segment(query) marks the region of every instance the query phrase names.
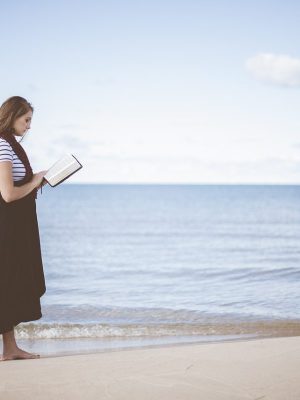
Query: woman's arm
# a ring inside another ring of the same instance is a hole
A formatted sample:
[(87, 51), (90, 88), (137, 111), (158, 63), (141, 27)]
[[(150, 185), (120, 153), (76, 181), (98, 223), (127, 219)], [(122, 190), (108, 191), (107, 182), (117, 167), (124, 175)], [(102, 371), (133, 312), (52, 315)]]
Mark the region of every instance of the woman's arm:
[(11, 202), (19, 199), (24, 197), (32, 191), (37, 185), (36, 179), (33, 179), (29, 182), (21, 186), (17, 187), (13, 185), (12, 165), (12, 161), (2, 161), (0, 164), (0, 192), (5, 202)]

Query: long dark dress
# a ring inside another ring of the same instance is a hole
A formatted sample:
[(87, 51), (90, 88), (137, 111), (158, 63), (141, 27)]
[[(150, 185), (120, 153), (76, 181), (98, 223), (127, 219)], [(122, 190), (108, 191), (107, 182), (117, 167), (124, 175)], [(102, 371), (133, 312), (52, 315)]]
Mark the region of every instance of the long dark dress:
[(36, 199), (32, 192), (22, 198), (8, 203), (6, 203), (0, 193), (0, 333), (8, 332), (21, 322), (26, 322), (40, 319), (42, 316), (40, 298), (46, 290), (40, 243), (39, 230), (36, 209)]

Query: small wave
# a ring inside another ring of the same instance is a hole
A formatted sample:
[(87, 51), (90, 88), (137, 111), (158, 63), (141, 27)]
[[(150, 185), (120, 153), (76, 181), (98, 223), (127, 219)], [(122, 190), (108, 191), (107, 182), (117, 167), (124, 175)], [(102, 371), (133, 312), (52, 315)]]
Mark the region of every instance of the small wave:
[(235, 321), (194, 324), (96, 324), (64, 323), (23, 323), (18, 325), (15, 329), (17, 339), (59, 339), (92, 338), (120, 338), (178, 336), (187, 336), (199, 335), (203, 336), (218, 335), (249, 335), (247, 334), (278, 336), (295, 336), (300, 335), (300, 320), (277, 320), (273, 321), (267, 320), (261, 321), (239, 322)]

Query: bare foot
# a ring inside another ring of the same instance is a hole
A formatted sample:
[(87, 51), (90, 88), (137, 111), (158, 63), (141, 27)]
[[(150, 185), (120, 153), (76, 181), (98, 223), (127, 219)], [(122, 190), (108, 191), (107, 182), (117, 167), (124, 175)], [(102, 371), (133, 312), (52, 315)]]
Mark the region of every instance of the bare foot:
[(19, 348), (18, 348), (12, 353), (3, 353), (3, 355), (0, 360), (3, 361), (13, 360), (22, 359), (29, 359), (40, 358), (40, 355), (38, 354), (30, 353), (23, 350)]

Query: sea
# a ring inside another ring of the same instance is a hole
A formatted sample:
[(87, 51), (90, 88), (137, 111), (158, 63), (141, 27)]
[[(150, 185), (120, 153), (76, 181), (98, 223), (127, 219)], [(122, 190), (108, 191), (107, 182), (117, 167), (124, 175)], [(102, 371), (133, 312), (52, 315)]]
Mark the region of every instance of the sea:
[(28, 350), (49, 356), (111, 351), (122, 349), (245, 340), (267, 337), (300, 335), (300, 185), (142, 184), (86, 184), (64, 183), (56, 187), (44, 186), (36, 201), (46, 287), (46, 293), (41, 297), (42, 319), (19, 324), (15, 329), (16, 341)]

